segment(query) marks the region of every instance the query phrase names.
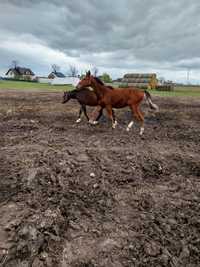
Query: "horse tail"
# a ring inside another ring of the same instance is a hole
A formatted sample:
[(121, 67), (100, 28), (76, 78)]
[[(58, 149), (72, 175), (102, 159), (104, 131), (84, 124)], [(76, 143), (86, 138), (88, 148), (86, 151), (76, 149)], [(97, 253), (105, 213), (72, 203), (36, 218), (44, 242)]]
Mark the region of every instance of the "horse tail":
[(154, 102), (153, 104), (152, 98), (149, 92), (145, 90), (144, 92), (146, 99), (147, 103), (148, 103), (150, 108), (156, 111), (160, 110), (159, 109), (159, 108)]

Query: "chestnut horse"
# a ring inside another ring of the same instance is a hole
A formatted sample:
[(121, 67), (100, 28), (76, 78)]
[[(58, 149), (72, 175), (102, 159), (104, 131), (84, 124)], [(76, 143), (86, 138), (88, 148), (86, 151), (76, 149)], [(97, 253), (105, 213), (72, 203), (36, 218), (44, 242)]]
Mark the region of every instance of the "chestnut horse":
[[(107, 86), (101, 81), (97, 78), (91, 75), (89, 70), (85, 77), (78, 83), (77, 88), (78, 89), (89, 86), (93, 88), (97, 96), (99, 108), (105, 108), (107, 112), (108, 116), (112, 122), (112, 127), (115, 128), (116, 124), (113, 117), (112, 112), (112, 108), (121, 108), (129, 106), (133, 114), (140, 123), (140, 135), (142, 135), (144, 131), (144, 117), (139, 108), (139, 106), (145, 98), (151, 109), (158, 110), (158, 106), (152, 102), (151, 95), (146, 91), (142, 91), (138, 89), (133, 87), (125, 89), (124, 88), (118, 89), (109, 90)], [(133, 124), (133, 120), (127, 125), (127, 131), (129, 131)]]
[[(96, 95), (94, 91), (93, 91), (88, 88), (84, 88), (80, 90), (73, 90), (68, 92), (64, 92), (62, 104), (66, 103), (71, 99), (75, 99), (79, 102), (80, 106), (79, 115), (78, 119), (76, 121), (77, 123), (81, 122), (81, 116), (83, 112), (85, 116), (89, 122), (93, 124), (97, 124), (99, 120), (103, 113), (103, 108), (95, 110), (94, 114), (99, 113), (94, 121), (90, 121), (90, 120), (87, 114), (86, 106), (98, 106), (98, 100)], [(113, 113), (114, 120), (115, 120), (115, 116), (114, 111), (112, 111)], [(109, 89), (113, 89), (113, 87), (109, 86)]]

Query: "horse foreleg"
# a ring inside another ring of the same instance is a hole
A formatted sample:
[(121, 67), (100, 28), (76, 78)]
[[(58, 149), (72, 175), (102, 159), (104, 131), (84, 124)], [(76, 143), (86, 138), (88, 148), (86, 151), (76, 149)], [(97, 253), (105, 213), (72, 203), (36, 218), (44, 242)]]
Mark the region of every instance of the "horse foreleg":
[[(96, 122), (97, 120), (97, 123), (103, 114), (103, 108), (100, 109), (102, 110), (100, 110), (98, 115), (95, 120)], [(117, 125), (117, 123), (114, 110), (112, 110), (112, 114), (114, 121), (115, 125)]]
[(80, 123), (81, 121), (81, 117), (83, 110), (83, 106), (81, 106), (79, 112), (79, 116), (77, 120), (76, 119), (76, 123)]
[[(92, 112), (92, 116), (90, 117), (89, 122), (90, 124), (94, 125), (98, 124), (98, 122), (97, 118), (100, 118), (100, 117), (102, 114), (102, 107), (101, 106), (97, 106), (97, 108)], [(98, 114), (98, 117), (97, 116), (96, 114)]]
[(126, 129), (127, 131), (131, 131), (130, 130), (132, 127), (134, 122), (132, 120), (128, 125)]
[(84, 105), (82, 105), (82, 107), (84, 114), (88, 121), (89, 121), (89, 118), (87, 114), (86, 106)]
[(117, 126), (118, 122), (117, 122), (114, 110), (112, 108), (112, 114), (114, 122), (114, 128)]
[(95, 120), (95, 121), (99, 121), (99, 120), (103, 113), (103, 108), (100, 109), (102, 110), (100, 110), (98, 115)]
[(106, 106), (106, 110), (109, 118), (111, 119), (112, 123), (112, 128), (114, 129), (116, 127), (117, 123), (115, 119), (114, 120), (115, 116), (115, 114), (113, 118), (113, 113), (112, 106)]

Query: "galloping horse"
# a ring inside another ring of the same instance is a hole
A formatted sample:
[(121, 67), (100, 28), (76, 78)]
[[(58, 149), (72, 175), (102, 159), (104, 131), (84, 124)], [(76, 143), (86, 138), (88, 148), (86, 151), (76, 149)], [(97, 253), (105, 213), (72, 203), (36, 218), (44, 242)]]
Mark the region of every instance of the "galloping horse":
[[(112, 112), (112, 108), (121, 108), (129, 106), (133, 114), (141, 124), (140, 129), (140, 135), (142, 135), (144, 131), (144, 117), (139, 108), (139, 106), (145, 98), (151, 109), (158, 110), (158, 106), (152, 102), (151, 95), (146, 91), (142, 91), (133, 87), (125, 89), (115, 89), (111, 90), (98, 79), (90, 74), (90, 71), (88, 71), (85, 77), (78, 84), (76, 88), (80, 90), (81, 88), (89, 86), (93, 88), (97, 96), (98, 100), (98, 104), (101, 108), (99, 109), (106, 108), (107, 113), (112, 122), (112, 127), (115, 128), (116, 122), (113, 117)], [(133, 124), (133, 120), (127, 125), (127, 131), (129, 131)]]
[[(77, 123), (81, 122), (81, 118), (82, 112), (83, 112), (88, 121), (91, 122), (89, 118), (87, 114), (86, 106), (98, 106), (98, 100), (96, 95), (94, 91), (92, 91), (88, 88), (83, 88), (80, 90), (73, 90), (69, 92), (64, 92), (63, 99), (62, 104), (63, 102), (63, 104), (67, 102), (71, 99), (76, 99), (79, 103), (81, 106), (79, 112), (79, 116), (77, 120), (76, 121)], [(95, 110), (95, 114), (98, 113), (98, 114), (95, 120), (93, 122), (92, 120), (92, 124), (97, 124), (99, 120), (103, 113), (103, 108), (99, 109), (101, 110)], [(113, 110), (112, 113), (115, 121), (115, 115)], [(113, 89), (111, 86), (109, 88), (110, 90)]]

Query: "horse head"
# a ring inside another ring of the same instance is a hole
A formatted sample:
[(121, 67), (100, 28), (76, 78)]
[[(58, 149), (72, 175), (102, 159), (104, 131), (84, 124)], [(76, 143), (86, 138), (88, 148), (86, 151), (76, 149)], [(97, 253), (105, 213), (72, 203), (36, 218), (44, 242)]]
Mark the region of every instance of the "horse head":
[(69, 101), (70, 99), (70, 93), (68, 92), (64, 92), (62, 104), (63, 104)]
[(89, 70), (86, 74), (86, 76), (77, 84), (76, 89), (80, 89), (79, 90), (85, 87), (90, 87), (92, 85), (92, 81), (93, 77), (90, 72)]

